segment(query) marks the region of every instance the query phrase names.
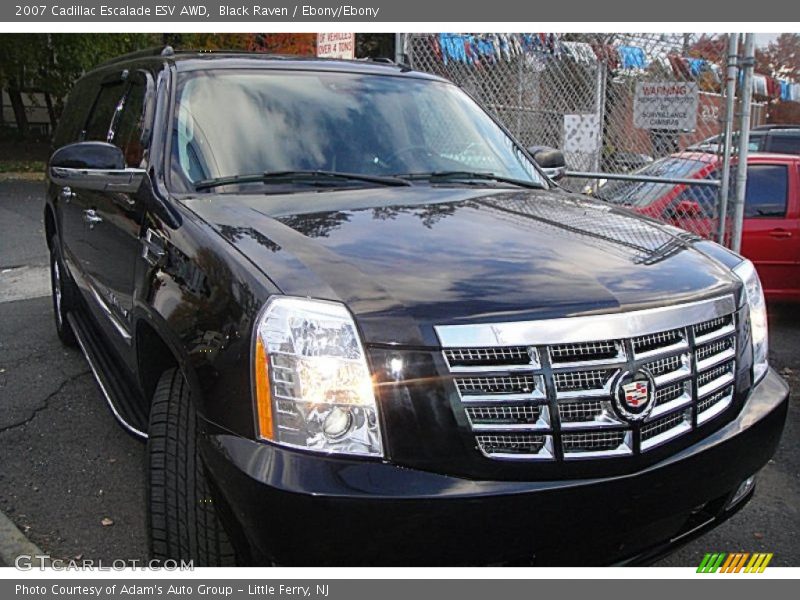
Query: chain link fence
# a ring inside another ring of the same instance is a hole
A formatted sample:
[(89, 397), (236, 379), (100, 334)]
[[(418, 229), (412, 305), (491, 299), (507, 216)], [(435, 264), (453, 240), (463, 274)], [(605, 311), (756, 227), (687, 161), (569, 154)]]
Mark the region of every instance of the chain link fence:
[[(459, 85), (491, 111), (524, 146), (551, 146), (563, 151), (571, 175), (560, 182), (569, 189), (581, 191), (677, 225), (705, 237), (718, 238), (721, 167), (725, 151), (723, 132), (727, 116), (726, 89), (727, 35), (669, 34), (464, 34), (407, 34), (403, 49), (413, 68), (445, 77)], [(631, 174), (660, 181), (612, 180), (599, 173)], [(753, 124), (763, 123), (766, 117), (764, 105), (752, 104)], [(683, 179), (698, 180), (698, 184), (679, 183)]]

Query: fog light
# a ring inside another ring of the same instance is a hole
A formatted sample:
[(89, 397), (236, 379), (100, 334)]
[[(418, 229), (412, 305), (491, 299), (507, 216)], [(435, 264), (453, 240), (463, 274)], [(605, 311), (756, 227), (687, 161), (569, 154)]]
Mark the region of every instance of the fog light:
[(334, 407), (328, 414), (323, 423), (323, 431), (326, 437), (334, 440), (343, 437), (350, 429), (352, 422), (352, 414), (348, 411), (342, 409), (338, 407)]
[(755, 486), (755, 476), (750, 476), (741, 483), (734, 494), (726, 505), (726, 510), (732, 508), (745, 498)]

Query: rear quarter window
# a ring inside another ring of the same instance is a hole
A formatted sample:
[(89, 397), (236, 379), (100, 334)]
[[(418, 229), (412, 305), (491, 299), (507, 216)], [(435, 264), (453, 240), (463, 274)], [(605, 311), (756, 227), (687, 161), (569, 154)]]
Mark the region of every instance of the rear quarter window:
[(789, 135), (787, 134), (775, 134), (770, 136), (769, 145), (769, 151), (776, 153), (796, 154), (800, 154), (800, 132)]

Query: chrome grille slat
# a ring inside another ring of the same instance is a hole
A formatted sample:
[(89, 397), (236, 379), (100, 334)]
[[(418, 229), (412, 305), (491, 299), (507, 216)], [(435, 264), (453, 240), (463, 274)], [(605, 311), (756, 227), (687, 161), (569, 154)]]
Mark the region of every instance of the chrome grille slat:
[(541, 430), (550, 428), (549, 406), (545, 405), (496, 405), (468, 406), (465, 410), (473, 431), (522, 430)]
[(733, 386), (727, 386), (699, 401), (697, 407), (697, 416), (698, 424), (705, 423), (719, 414), (733, 402)]
[(641, 445), (642, 451), (649, 450), (691, 430), (691, 410), (683, 410), (663, 417), (643, 426), (641, 430)]
[(485, 347), (445, 349), (444, 353), (449, 369), (453, 372), (464, 372), (494, 370), (505, 370), (509, 371), (524, 370), (529, 370), (540, 367), (540, 363), (536, 349), (524, 346), (515, 346), (511, 347)]
[(524, 434), (480, 434), (475, 436), (479, 450), (488, 457), (519, 459), (547, 459), (552, 458), (552, 437), (544, 435)]
[(625, 360), (625, 354), (623, 346), (614, 340), (596, 342), (561, 344), (549, 346), (549, 353), (551, 364), (558, 367), (563, 367), (580, 365), (584, 366), (601, 363), (606, 363)]
[(695, 358), (697, 370), (702, 371), (732, 359), (735, 357), (735, 340), (733, 336), (718, 338), (711, 342), (698, 347), (695, 352)]
[[(656, 310), (664, 327), (656, 330), (648, 318), (625, 319), (613, 314), (613, 327), (607, 327), (597, 316), (554, 320), (565, 342), (559, 342), (543, 325), (551, 321), (493, 325), (484, 331), (478, 326), (452, 326), (458, 334), (436, 328), (441, 340), (468, 340), (464, 334), (474, 332), (480, 335), (467, 345), (442, 349), (455, 382), (459, 400), (480, 451), (489, 458), (566, 460), (622, 456), (650, 450), (681, 436), (722, 413), (733, 403), (736, 362), (736, 317), (731, 299), (715, 300)], [(645, 368), (652, 376), (653, 409), (636, 427), (614, 406), (620, 376)], [(587, 328), (586, 342), (567, 327), (569, 321), (593, 324)], [(616, 329), (634, 334), (617, 337), (600, 337), (600, 332)], [(520, 343), (491, 345), (490, 336)], [(524, 356), (530, 365), (514, 364)], [(661, 312), (673, 316), (671, 325)], [(526, 337), (521, 332), (543, 333)], [(637, 335), (634, 325), (642, 325)]]
[(566, 430), (577, 429), (618, 427), (625, 424), (614, 415), (610, 400), (582, 400), (578, 402), (571, 401), (558, 403), (558, 410), (562, 429)]
[(540, 378), (532, 375), (503, 375), (499, 376), (459, 377), (454, 380), (462, 396), (471, 395), (518, 394), (518, 395), (533, 394), (541, 388)]
[(735, 365), (733, 360), (717, 366), (698, 374), (697, 379), (697, 392), (698, 398), (702, 398), (728, 385), (733, 382), (734, 378), (733, 370)]
[(688, 343), (686, 339), (686, 334), (684, 329), (675, 329), (637, 337), (632, 340), (632, 347), (637, 358), (645, 358), (669, 352), (677, 351), (688, 348)]
[(562, 443), (565, 458), (592, 458), (602, 456), (617, 456), (628, 455), (632, 453), (631, 438), (630, 432), (622, 431), (609, 432), (597, 431), (576, 433), (565, 433), (562, 437)]
[(657, 388), (656, 393), (655, 406), (648, 421), (655, 419), (678, 408), (688, 405), (692, 402), (691, 385), (689, 381), (682, 381)]

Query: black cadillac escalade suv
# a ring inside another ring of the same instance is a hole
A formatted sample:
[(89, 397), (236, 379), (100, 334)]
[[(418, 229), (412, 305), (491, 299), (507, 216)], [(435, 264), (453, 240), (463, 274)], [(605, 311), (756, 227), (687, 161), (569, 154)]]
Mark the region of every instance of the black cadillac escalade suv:
[(560, 188), (544, 171), (563, 162), (557, 151), (538, 150), (537, 161), (463, 91), (442, 79), (393, 64), (292, 59), (266, 56), (178, 53), (169, 49), (123, 57), (85, 75), (71, 92), (47, 171), (46, 233), (51, 255), (54, 306), (59, 337), (83, 350), (116, 418), (129, 431), (148, 440), (150, 550), (156, 558), (194, 559), (196, 564), (363, 565), (390, 564), (643, 564), (725, 520), (750, 498), (755, 475), (775, 451), (787, 411), (787, 386), (768, 366), (766, 308), (752, 264), (718, 245)]

